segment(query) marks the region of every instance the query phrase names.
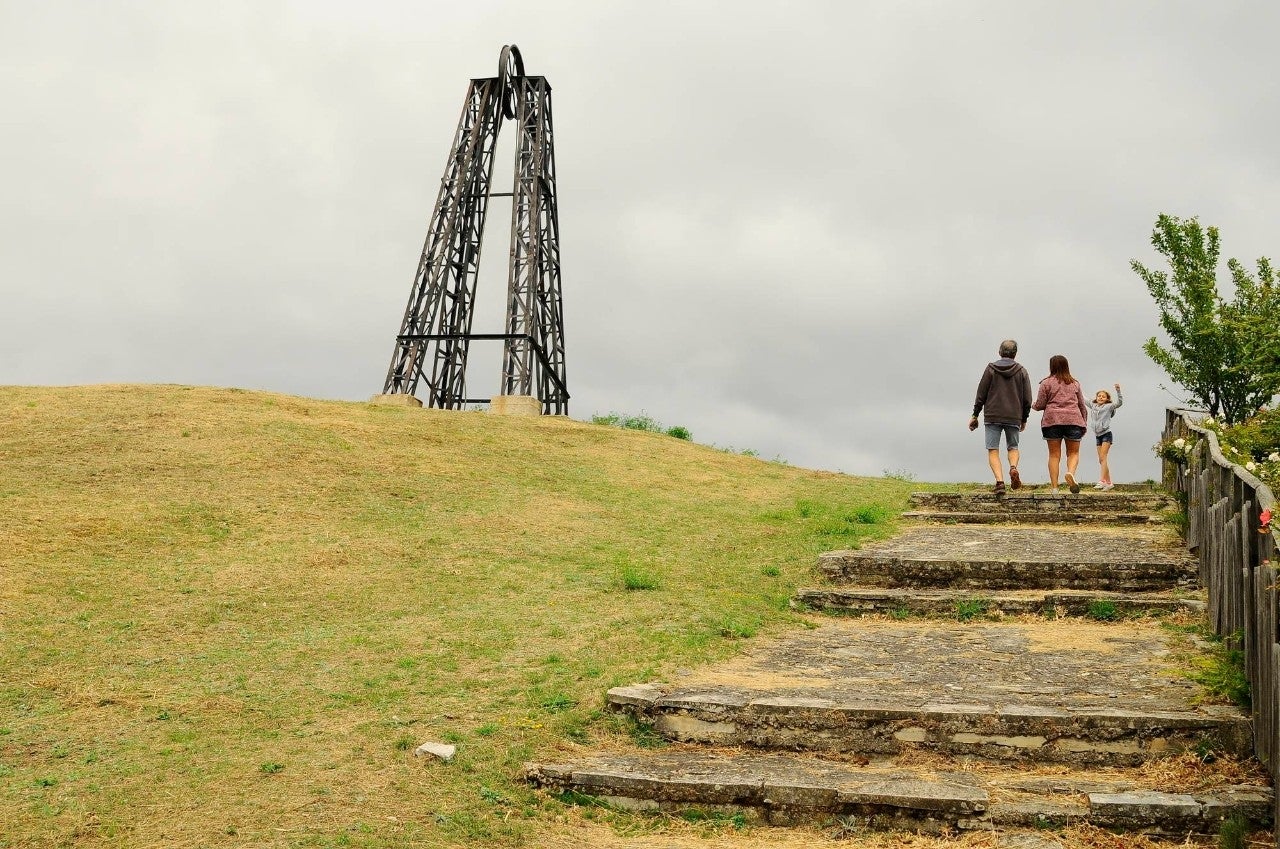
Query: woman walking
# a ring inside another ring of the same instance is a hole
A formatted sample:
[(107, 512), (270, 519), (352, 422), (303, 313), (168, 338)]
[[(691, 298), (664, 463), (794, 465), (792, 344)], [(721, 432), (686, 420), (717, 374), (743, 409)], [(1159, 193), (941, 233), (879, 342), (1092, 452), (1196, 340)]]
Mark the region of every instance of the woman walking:
[(1040, 382), (1037, 398), (1032, 408), (1042, 412), (1042, 433), (1048, 445), (1048, 469), (1052, 494), (1057, 494), (1063, 442), (1066, 446), (1066, 465), (1065, 482), (1072, 493), (1079, 493), (1080, 487), (1075, 476), (1079, 458), (1080, 442), (1086, 431), (1088, 410), (1079, 381), (1072, 377), (1067, 359), (1060, 354), (1050, 358), (1050, 375)]

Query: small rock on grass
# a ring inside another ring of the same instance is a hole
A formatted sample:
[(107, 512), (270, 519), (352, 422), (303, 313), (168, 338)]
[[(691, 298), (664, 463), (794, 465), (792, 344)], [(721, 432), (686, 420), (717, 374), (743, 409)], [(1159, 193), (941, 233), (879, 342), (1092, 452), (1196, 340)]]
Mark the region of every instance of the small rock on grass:
[(423, 743), (414, 750), (414, 755), (419, 757), (428, 756), (433, 756), (446, 763), (450, 762), (455, 756), (457, 749), (455, 745), (437, 742), (428, 741)]

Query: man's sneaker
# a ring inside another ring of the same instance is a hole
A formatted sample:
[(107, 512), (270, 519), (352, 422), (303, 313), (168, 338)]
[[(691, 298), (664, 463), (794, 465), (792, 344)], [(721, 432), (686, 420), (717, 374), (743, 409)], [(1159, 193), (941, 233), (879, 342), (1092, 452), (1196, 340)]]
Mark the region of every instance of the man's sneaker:
[(1022, 484), (1019, 472), (1016, 466), (1010, 466), (1010, 488), (1016, 490), (1020, 488)]
[(1072, 473), (1069, 472), (1065, 474), (1065, 481), (1072, 494), (1078, 494), (1080, 490), (1080, 487)]
[(999, 496), (1005, 494), (1005, 483), (1002, 481), (997, 481), (994, 486), (993, 491), (995, 495)]

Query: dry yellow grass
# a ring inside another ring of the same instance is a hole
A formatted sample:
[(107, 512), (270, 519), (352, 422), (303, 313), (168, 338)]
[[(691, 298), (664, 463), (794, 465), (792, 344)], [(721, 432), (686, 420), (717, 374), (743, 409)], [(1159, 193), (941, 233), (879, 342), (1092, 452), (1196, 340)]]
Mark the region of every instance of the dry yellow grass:
[[(889, 531), (892, 522), (850, 528), (831, 518), (863, 504), (900, 510), (911, 484), (799, 470), (658, 436), (554, 419), (509, 419), (179, 386), (98, 386), (67, 388), (0, 388), (0, 847), (424, 846), (513, 845), (558, 841), (576, 813), (529, 790), (519, 781), (522, 762), (563, 746), (617, 734), (596, 714), (608, 686), (653, 678), (737, 652), (742, 634), (774, 632), (797, 620), (785, 604), (795, 585), (809, 578), (814, 552)], [(414, 759), (408, 749), (429, 738), (456, 741), (460, 756), (448, 765)], [(631, 571), (657, 587), (628, 593), (622, 579)]]

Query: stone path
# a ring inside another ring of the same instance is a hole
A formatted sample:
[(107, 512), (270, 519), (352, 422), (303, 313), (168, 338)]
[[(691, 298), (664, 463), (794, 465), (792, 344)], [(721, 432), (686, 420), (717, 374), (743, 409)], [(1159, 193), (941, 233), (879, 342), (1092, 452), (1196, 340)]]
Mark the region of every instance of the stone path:
[[(1157, 834), (1214, 833), (1223, 817), (1235, 811), (1262, 823), (1269, 817), (1271, 790), (1206, 773), (1172, 787), (1151, 764), (1188, 749), (1247, 759), (1252, 748), (1248, 717), (1234, 706), (1206, 704), (1202, 692), (1179, 671), (1195, 650), (1188, 638), (1152, 617), (1203, 608), (1193, 592), (1194, 571), (1176, 540), (1152, 518), (1167, 505), (1156, 492), (1126, 492), (1076, 496), (994, 498), (981, 493), (931, 494), (915, 498), (930, 522), (865, 550), (823, 554), (818, 568), (832, 585), (799, 590), (795, 603), (835, 613), (889, 613), (869, 618), (835, 617), (820, 627), (758, 644), (738, 658), (673, 680), (612, 689), (606, 702), (672, 742), (664, 750), (598, 755), (570, 763), (527, 765), (528, 780), (555, 791), (572, 791), (629, 810), (732, 810), (775, 825), (827, 821), (929, 832), (983, 828), (1009, 832), (1079, 822)], [(1074, 516), (1031, 525), (1026, 518), (1056, 511)], [(979, 527), (952, 523), (980, 513)], [(1115, 524), (1100, 524), (1097, 516), (1121, 516)]]

